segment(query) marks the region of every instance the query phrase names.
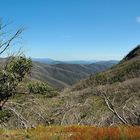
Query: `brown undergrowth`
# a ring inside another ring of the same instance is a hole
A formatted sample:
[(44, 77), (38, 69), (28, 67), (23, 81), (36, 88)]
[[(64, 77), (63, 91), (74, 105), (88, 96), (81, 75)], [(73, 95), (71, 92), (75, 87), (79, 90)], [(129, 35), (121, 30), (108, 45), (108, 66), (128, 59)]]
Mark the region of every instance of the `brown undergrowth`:
[(140, 128), (138, 127), (119, 126), (113, 127), (103, 127), (85, 126), (78, 126), (74, 125), (72, 126), (48, 126), (50, 127), (38, 126), (38, 127), (25, 130), (26, 129), (8, 130), (1, 130), (0, 133), (0, 139), (3, 140), (45, 140), (140, 140)]

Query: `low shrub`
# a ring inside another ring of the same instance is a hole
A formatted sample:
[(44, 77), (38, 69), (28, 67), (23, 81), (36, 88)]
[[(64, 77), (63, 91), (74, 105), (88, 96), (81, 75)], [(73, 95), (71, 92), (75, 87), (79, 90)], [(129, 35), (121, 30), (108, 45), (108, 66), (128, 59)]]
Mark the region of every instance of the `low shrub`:
[(45, 83), (41, 82), (30, 82), (27, 86), (28, 92), (32, 94), (41, 94), (47, 96), (45, 97), (50, 97), (50, 98), (58, 95), (57, 91), (56, 91), (50, 87)]

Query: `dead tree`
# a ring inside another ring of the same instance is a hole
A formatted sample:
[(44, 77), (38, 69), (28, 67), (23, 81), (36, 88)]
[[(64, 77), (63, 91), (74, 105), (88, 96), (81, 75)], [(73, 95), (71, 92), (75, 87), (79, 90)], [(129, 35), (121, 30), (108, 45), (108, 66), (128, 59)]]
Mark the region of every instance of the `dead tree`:
[(130, 125), (128, 121), (126, 120), (127, 119), (120, 115), (119, 114), (116, 110), (114, 105), (113, 102), (111, 102), (107, 95), (105, 90), (101, 87), (99, 87), (97, 92), (99, 93), (97, 95), (99, 96), (104, 100), (107, 107), (114, 115), (115, 116), (120, 120), (123, 124)]
[(132, 97), (127, 97), (129, 98), (125, 101), (124, 102), (120, 107), (121, 108), (118, 112), (114, 104), (114, 98), (112, 102), (109, 97), (109, 92), (107, 88), (109, 87), (105, 86), (107, 87), (100, 86), (97, 91), (97, 95), (101, 97), (104, 101), (106, 106), (114, 115), (114, 116), (120, 120), (120, 122), (124, 124), (133, 126), (134, 125), (138, 125), (139, 127), (140, 123), (140, 112), (139, 107), (140, 109), (140, 104), (138, 100), (136, 99), (135, 101), (135, 97), (131, 96)]

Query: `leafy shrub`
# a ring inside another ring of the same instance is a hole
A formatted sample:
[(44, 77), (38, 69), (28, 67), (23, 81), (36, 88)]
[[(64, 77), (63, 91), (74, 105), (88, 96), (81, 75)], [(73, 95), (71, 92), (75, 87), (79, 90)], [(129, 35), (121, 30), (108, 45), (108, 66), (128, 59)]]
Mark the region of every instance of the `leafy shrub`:
[(46, 83), (40, 82), (31, 82), (27, 85), (28, 91), (29, 93), (36, 94), (41, 94), (46, 96), (47, 97), (53, 97), (57, 95), (58, 95), (58, 93), (47, 85)]
[(7, 65), (6, 70), (11, 73), (13, 73), (18, 81), (21, 81), (24, 76), (31, 71), (32, 64), (32, 60), (30, 58), (28, 59), (24, 56), (19, 56), (17, 57), (16, 57)]
[(11, 112), (8, 110), (0, 110), (0, 122), (4, 122), (7, 121), (10, 116), (11, 118)]

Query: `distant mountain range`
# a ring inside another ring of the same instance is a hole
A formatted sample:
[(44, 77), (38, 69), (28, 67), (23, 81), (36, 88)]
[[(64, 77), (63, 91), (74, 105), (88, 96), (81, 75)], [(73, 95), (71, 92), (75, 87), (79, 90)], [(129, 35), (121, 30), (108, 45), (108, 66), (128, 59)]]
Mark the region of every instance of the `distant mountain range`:
[(120, 61), (116, 60), (110, 60), (106, 61), (102, 60), (75, 60), (63, 61), (55, 60), (48, 58), (32, 58), (33, 61), (38, 62), (49, 64), (53, 65), (54, 64), (90, 64), (98, 62), (99, 62), (103, 63), (101, 62), (105, 63), (103, 62), (108, 62), (116, 64)]
[(118, 63), (118, 61), (102, 61), (91, 63), (93, 62), (85, 61), (55, 61), (51, 59), (33, 59), (34, 65), (33, 64), (32, 74), (32, 78), (35, 79), (45, 82), (47, 82), (50, 86), (54, 87), (59, 88), (67, 87), (74, 84), (78, 81), (89, 76), (89, 75), (104, 71), (108, 69)]
[[(57, 61), (52, 59), (46, 58), (33, 58), (33, 66), (31, 74), (31, 79), (37, 80), (48, 83), (51, 86), (57, 88), (61, 88), (68, 87), (74, 84), (80, 80), (89, 76), (89, 75), (93, 75), (99, 72), (105, 71), (118, 63), (119, 62), (114, 60), (106, 61), (78, 61)], [(6, 58), (0, 58), (0, 65), (1, 65), (6, 62)], [(30, 79), (29, 77), (28, 81)]]

